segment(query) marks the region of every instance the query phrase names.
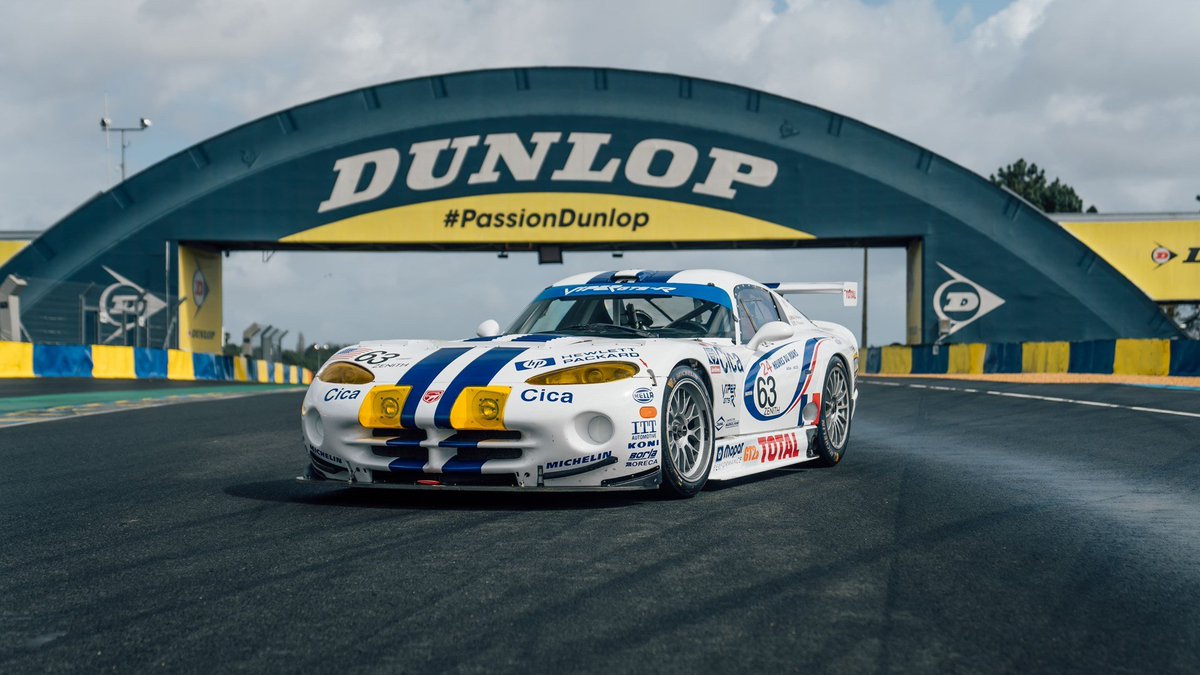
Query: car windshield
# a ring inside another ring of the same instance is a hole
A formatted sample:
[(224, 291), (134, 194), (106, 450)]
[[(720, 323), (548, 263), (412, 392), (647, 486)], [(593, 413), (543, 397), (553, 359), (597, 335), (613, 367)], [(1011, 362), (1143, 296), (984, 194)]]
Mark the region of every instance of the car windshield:
[(508, 332), (513, 333), (552, 333), (574, 335), (603, 335), (607, 337), (656, 337), (697, 338), (701, 337), (733, 339), (734, 334), (728, 295), (719, 288), (698, 285), (640, 286), (626, 283), (602, 286), (560, 286), (548, 288), (523, 311)]

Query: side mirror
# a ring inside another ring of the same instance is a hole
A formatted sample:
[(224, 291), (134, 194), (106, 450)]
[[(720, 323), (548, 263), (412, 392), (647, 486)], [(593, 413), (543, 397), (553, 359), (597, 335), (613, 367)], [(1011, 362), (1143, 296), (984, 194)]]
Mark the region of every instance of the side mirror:
[(477, 337), (493, 337), (500, 334), (500, 327), (497, 321), (492, 319), (488, 319), (479, 324), (476, 330)]
[(794, 328), (790, 324), (780, 321), (771, 321), (762, 326), (755, 334), (748, 344), (749, 349), (756, 351), (765, 343), (773, 343), (793, 337), (794, 333)]

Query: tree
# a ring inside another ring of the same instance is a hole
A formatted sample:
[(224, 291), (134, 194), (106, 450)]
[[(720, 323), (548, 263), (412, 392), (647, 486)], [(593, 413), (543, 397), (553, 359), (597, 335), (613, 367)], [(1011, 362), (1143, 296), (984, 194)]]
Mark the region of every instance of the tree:
[[(989, 180), (997, 185), (1006, 187), (1047, 213), (1080, 213), (1083, 209), (1083, 202), (1074, 189), (1057, 178), (1048, 183), (1043, 169), (1021, 158), (1006, 167), (1002, 167), (994, 174), (989, 176)], [(1095, 205), (1088, 207), (1087, 213), (1097, 213)]]

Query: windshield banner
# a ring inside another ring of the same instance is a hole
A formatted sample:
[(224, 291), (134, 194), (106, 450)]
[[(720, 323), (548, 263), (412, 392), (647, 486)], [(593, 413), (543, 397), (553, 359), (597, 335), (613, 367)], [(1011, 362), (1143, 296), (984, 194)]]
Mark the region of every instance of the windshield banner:
[(694, 298), (711, 302), (732, 309), (732, 303), (728, 294), (723, 290), (717, 287), (699, 284), (666, 283), (662, 284), (619, 283), (615, 284), (593, 284), (554, 286), (545, 289), (535, 300), (580, 297), (648, 297), (659, 296), (663, 297), (678, 296)]

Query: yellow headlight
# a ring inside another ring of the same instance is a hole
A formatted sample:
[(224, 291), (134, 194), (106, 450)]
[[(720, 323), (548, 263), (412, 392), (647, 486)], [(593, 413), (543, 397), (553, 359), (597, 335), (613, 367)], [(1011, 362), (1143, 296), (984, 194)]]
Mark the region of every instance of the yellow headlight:
[(450, 418), (451, 427), (458, 430), (505, 430), (503, 415), (507, 398), (511, 392), (511, 387), (466, 387), (459, 395), (452, 408)]
[(411, 392), (411, 386), (379, 386), (370, 390), (360, 407), (358, 418), (360, 425), (366, 428), (401, 428), (401, 412), (408, 396)]
[(570, 367), (546, 373), (529, 378), (526, 384), (539, 385), (560, 385), (606, 383), (631, 378), (639, 372), (639, 368), (634, 364), (626, 362), (607, 362)]
[(352, 384), (359, 385), (374, 382), (374, 376), (367, 368), (346, 362), (335, 362), (325, 367), (317, 376), (319, 380), (332, 384)]

